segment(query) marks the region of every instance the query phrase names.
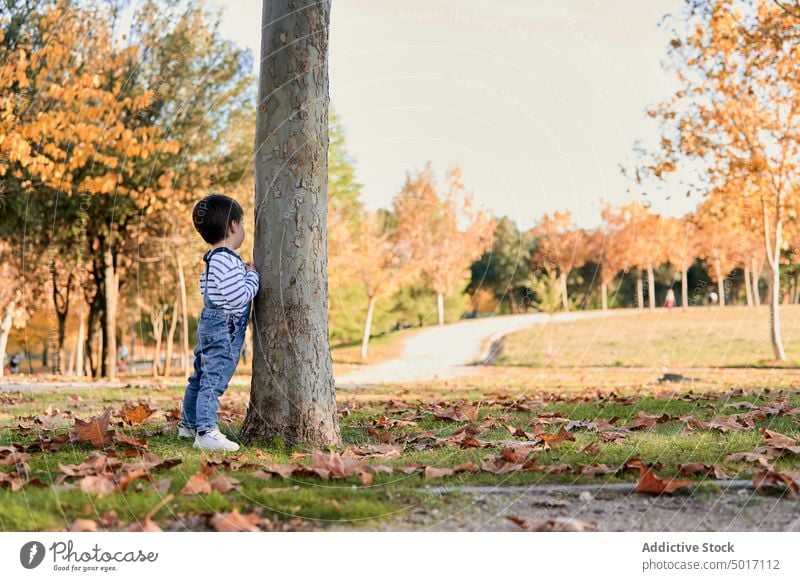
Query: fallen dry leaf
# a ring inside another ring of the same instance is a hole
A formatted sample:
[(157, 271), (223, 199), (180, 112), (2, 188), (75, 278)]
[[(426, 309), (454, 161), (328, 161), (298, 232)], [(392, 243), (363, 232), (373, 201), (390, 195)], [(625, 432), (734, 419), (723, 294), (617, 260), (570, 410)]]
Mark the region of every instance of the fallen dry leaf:
[(637, 493), (654, 494), (671, 493), (681, 488), (694, 484), (693, 480), (678, 479), (662, 480), (649, 468), (640, 463), (640, 477), (636, 484), (635, 490)]
[(259, 514), (255, 513), (241, 514), (235, 506), (231, 512), (222, 513), (218, 513), (212, 516), (210, 520), (210, 526), (219, 532), (254, 532), (260, 530), (258, 525), (262, 518)]
[(143, 422), (153, 414), (156, 410), (149, 407), (149, 405), (145, 403), (131, 404), (126, 402), (118, 415), (126, 424), (130, 425), (139, 424)]
[(572, 518), (562, 517), (553, 517), (538, 521), (521, 518), (513, 516), (506, 516), (507, 519), (515, 523), (523, 530), (527, 532), (588, 532), (597, 530), (597, 525), (593, 522), (587, 522)]
[(93, 417), (86, 421), (75, 418), (75, 424), (73, 429), (69, 434), (70, 441), (74, 442), (79, 441), (91, 443), (96, 448), (103, 448), (111, 442), (114, 435), (114, 430), (109, 428), (111, 413), (111, 408), (107, 408), (102, 415)]

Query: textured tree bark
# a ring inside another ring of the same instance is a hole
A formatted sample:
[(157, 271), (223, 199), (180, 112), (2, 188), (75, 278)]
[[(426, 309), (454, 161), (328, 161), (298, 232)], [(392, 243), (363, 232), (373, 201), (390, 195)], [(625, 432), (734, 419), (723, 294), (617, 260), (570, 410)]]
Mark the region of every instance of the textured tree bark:
[(375, 300), (375, 296), (370, 296), (369, 301), (367, 315), (363, 332), (360, 356), (362, 360), (366, 360), (368, 356), (368, 346), (371, 328), (371, 324), (374, 310)]
[(254, 260), (262, 281), (254, 305), (254, 354), (250, 404), (240, 433), (244, 443), (267, 443), (278, 435), (288, 444), (341, 444), (328, 331), (327, 238), (327, 204), (328, 109), (329, 97), (328, 52), (330, 0), (263, 0), (260, 76), (256, 131)]
[(652, 264), (648, 264), (647, 270), (648, 284), (648, 297), (650, 311), (656, 309), (655, 298), (655, 293), (654, 272)]
[(682, 271), (682, 306), (683, 310), (687, 310), (689, 306), (688, 293), (688, 269), (684, 268)]

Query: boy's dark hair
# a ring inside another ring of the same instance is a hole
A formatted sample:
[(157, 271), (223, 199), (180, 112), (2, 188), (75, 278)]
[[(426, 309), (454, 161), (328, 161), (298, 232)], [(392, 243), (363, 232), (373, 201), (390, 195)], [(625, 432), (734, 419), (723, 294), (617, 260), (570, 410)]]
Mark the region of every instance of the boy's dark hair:
[(243, 217), (243, 210), (240, 204), (234, 199), (225, 195), (213, 193), (200, 200), (194, 207), (192, 216), (195, 229), (199, 232), (204, 240), (210, 244), (215, 244), (226, 237), (230, 224), (234, 221), (241, 224)]

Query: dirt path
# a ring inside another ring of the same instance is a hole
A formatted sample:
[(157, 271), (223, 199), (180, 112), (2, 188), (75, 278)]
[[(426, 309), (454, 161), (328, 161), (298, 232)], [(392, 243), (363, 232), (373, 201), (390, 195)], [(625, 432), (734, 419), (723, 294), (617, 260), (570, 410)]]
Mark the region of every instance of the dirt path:
[(652, 496), (609, 489), (591, 492), (575, 487), (570, 491), (541, 490), (536, 487), (525, 489), (521, 487), (498, 487), (479, 493), (435, 494), (446, 500), (444, 507), (436, 503), (437, 508), (426, 507), (424, 502), (386, 520), (362, 523), (357, 526), (342, 524), (329, 528), (335, 530), (413, 531), (519, 531), (520, 527), (505, 517), (510, 516), (538, 521), (553, 517), (565, 517), (595, 524), (598, 531), (800, 531), (800, 501), (786, 497), (758, 495), (746, 488), (722, 490), (697, 490), (689, 494)]
[(408, 339), (399, 358), (368, 366), (363, 369), (336, 378), (336, 388), (348, 388), (377, 383), (402, 383), (438, 379), (446, 379), (480, 373), (481, 369), (480, 363), (487, 363), (492, 357), (500, 339), (507, 334), (537, 325), (552, 323), (565, 323), (577, 320), (634, 315), (643, 311), (634, 309), (616, 309), (609, 311), (585, 311), (561, 313), (549, 315), (542, 313), (499, 316), (463, 321), (452, 324), (424, 329)]

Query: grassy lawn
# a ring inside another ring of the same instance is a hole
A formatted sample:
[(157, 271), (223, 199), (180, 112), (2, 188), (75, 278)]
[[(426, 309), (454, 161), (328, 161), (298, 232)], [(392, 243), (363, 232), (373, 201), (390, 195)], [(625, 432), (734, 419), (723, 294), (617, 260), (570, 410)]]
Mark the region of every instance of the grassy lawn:
[[(399, 514), (423, 503), (428, 508), (448, 500), (425, 492), (426, 485), (512, 485), (517, 484), (635, 482), (639, 473), (630, 469), (611, 476), (576, 475), (579, 468), (594, 463), (619, 465), (637, 456), (664, 478), (678, 475), (680, 464), (699, 462), (723, 467), (731, 477), (750, 478), (757, 472), (755, 463), (723, 461), (727, 454), (752, 451), (765, 443), (759, 427), (800, 439), (798, 407), (800, 399), (791, 370), (754, 372), (741, 382), (738, 375), (700, 374), (692, 384), (662, 385), (637, 370), (614, 369), (599, 377), (581, 370), (549, 370), (545, 377), (538, 369), (486, 370), (479, 378), (396, 387), (387, 386), (340, 392), (338, 398), (344, 445), (336, 451), (377, 445), (382, 441), (405, 446), (400, 457), (371, 457), (366, 463), (393, 467), (392, 474), (377, 473), (368, 485), (357, 475), (327, 480), (316, 476), (266, 477), (254, 467), (217, 466), (217, 472), (240, 480), (231, 491), (184, 495), (180, 490), (207, 460), (233, 459), (262, 467), (293, 462), (309, 463), (306, 449), (289, 449), (279, 444), (263, 450), (245, 446), (233, 455), (209, 454), (193, 449), (189, 440), (178, 440), (174, 422), (165, 412), (179, 408), (183, 386), (0, 393), (0, 449), (13, 443), (30, 444), (39, 438), (68, 433), (78, 418), (85, 420), (100, 414), (107, 406), (120, 411), (124, 403), (146, 402), (158, 411), (140, 424), (127, 426), (112, 424), (118, 432), (147, 440), (146, 450), (165, 459), (181, 459), (181, 464), (153, 471), (153, 483), (136, 479), (124, 492), (116, 490), (104, 496), (79, 490), (77, 476), (55, 484), (63, 466), (80, 464), (95, 451), (89, 442), (72, 442), (53, 452), (29, 451), (29, 476), (41, 480), (43, 487), (26, 484), (16, 491), (0, 484), (0, 530), (67, 530), (76, 518), (99, 521), (113, 509), (122, 527), (141, 520), (155, 509), (153, 519), (162, 529), (194, 517), (237, 510), (243, 514), (257, 509), (278, 523), (300, 518), (305, 526), (319, 529), (332, 522), (347, 522), (355, 529), (372, 520)], [(445, 469), (498, 454), (507, 442), (525, 442), (528, 436), (514, 437), (506, 426), (522, 429), (529, 434), (536, 427), (552, 435), (567, 421), (606, 419), (615, 426), (631, 425), (642, 411), (650, 416), (669, 415), (672, 419), (645, 429), (636, 429), (620, 440), (602, 441), (597, 431), (575, 428), (569, 430), (576, 440), (560, 441), (530, 455), (540, 469), (501, 474), (463, 472), (450, 476), (426, 478), (421, 470), (406, 475), (400, 468), (417, 464)], [(772, 404), (782, 398), (789, 403), (782, 412), (759, 420), (741, 432), (699, 428), (685, 434), (685, 414), (704, 422)], [(429, 431), (441, 439), (471, 423), (488, 427), (475, 437), (491, 446), (462, 448), (455, 444), (419, 450), (414, 446), (424, 440), (408, 440)], [(234, 434), (245, 413), (249, 388), (233, 385), (222, 398), (221, 423), (224, 431)], [(431, 409), (472, 409), (480, 402), (473, 420), (436, 418)], [(136, 448), (114, 443), (104, 453), (127, 462), (140, 462)], [(789, 454), (769, 459), (776, 471), (800, 470), (800, 455)], [(372, 426), (382, 418), (407, 422), (391, 429)], [(713, 476), (688, 476), (704, 486), (713, 485)], [(514, 400), (532, 402), (533, 409), (514, 409)], [(597, 441), (596, 455), (580, 448)], [(8, 473), (15, 467), (7, 461), (0, 469)], [(708, 394), (708, 398), (692, 399), (699, 394)]]
[[(500, 356), (494, 365), (555, 366), (579, 367), (602, 366), (645, 367), (715, 367), (774, 366), (769, 338), (768, 307), (751, 308), (736, 306), (720, 308), (696, 307), (687, 311), (659, 309), (635, 315), (543, 325), (507, 336)], [(781, 305), (782, 335), (790, 366), (800, 365), (800, 305)]]
[(360, 355), (361, 341), (334, 346), (331, 351), (334, 364), (351, 365), (357, 365), (372, 364), (399, 357), (402, 352), (403, 346), (406, 340), (421, 330), (420, 326), (372, 337), (369, 342), (368, 361), (362, 361)]

